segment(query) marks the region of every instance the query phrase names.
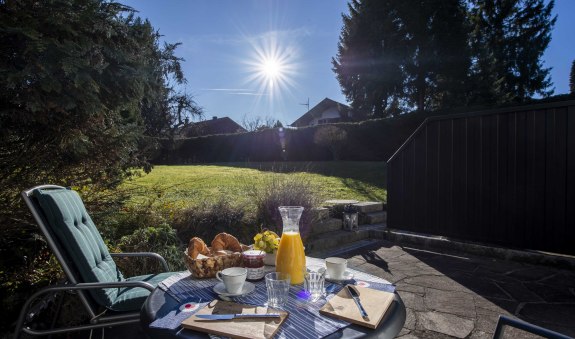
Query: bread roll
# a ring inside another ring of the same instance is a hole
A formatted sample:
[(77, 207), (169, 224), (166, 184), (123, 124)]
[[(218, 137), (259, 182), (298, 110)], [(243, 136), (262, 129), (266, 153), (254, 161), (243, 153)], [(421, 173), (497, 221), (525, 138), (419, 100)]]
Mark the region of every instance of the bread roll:
[(232, 235), (225, 233), (219, 233), (213, 240), (211, 244), (212, 250), (213, 253), (223, 250), (229, 250), (235, 252), (242, 252), (242, 248), (240, 243), (237, 238)]
[(206, 256), (210, 256), (210, 251), (208, 247), (202, 239), (198, 237), (193, 237), (190, 241), (188, 247), (188, 254), (192, 259), (196, 259), (200, 253), (201, 254)]

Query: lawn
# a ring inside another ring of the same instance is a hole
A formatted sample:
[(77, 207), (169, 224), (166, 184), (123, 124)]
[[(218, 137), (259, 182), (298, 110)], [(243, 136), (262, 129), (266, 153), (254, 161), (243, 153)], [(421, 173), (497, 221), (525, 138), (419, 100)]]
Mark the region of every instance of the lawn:
[(137, 203), (154, 198), (156, 203), (170, 203), (177, 207), (184, 207), (196, 204), (202, 201), (216, 200), (224, 195), (232, 201), (249, 206), (249, 197), (246, 193), (249, 189), (263, 184), (273, 176), (298, 176), (317, 185), (317, 192), (323, 200), (332, 199), (353, 199), (363, 201), (386, 201), (386, 162), (333, 162), (292, 162), (270, 163), (226, 163), (180, 166), (155, 166), (150, 174), (142, 174), (124, 183), (122, 188), (131, 190), (131, 203)]

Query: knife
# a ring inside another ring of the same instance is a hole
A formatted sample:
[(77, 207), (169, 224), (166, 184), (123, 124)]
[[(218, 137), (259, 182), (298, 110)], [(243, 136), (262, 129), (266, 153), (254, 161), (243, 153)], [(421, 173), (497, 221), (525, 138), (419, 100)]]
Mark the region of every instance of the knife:
[(365, 321), (369, 321), (369, 318), (367, 313), (363, 307), (359, 299), (359, 295), (357, 291), (353, 286), (349, 285), (346, 285), (347, 289), (350, 295), (355, 302), (359, 309), (362, 317)]
[(206, 314), (196, 315), (197, 318), (201, 318), (203, 320), (229, 320), (233, 319), (252, 318), (279, 318), (281, 314), (277, 313), (269, 313), (265, 314)]

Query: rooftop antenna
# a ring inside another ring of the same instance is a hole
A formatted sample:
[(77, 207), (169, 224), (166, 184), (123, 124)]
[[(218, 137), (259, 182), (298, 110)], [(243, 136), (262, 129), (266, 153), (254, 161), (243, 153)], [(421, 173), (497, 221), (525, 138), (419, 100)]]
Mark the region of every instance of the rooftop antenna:
[(300, 103), (300, 105), (307, 106), (307, 111), (309, 111), (309, 98), (308, 96), (307, 103)]

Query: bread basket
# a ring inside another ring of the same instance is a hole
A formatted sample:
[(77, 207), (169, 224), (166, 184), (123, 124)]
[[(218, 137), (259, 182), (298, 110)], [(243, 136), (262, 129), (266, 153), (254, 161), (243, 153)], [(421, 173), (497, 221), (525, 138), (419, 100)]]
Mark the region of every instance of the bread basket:
[[(213, 256), (200, 259), (193, 259), (188, 254), (187, 248), (184, 253), (184, 259), (187, 267), (194, 278), (202, 279), (205, 278), (211, 278), (215, 277), (217, 272), (230, 267), (242, 267), (242, 255), (240, 252), (236, 252), (226, 255)], [(246, 250), (250, 247), (241, 244), (242, 250)]]

